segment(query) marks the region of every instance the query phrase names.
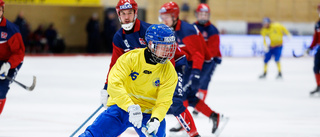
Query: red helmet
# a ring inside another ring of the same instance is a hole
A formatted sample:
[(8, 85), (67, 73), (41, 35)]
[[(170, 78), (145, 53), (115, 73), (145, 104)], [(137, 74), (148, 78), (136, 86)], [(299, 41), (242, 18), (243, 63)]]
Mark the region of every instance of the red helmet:
[(130, 9), (134, 9), (135, 13), (136, 16), (137, 14), (138, 6), (136, 2), (133, 0), (119, 0), (118, 5), (117, 3), (116, 10), (119, 17), (119, 13), (121, 10)]
[(0, 0), (0, 7), (4, 7), (5, 6), (5, 2), (2, 0)]
[(317, 8), (319, 11), (320, 7), (320, 4), (318, 4)]
[(197, 7), (196, 12), (206, 12), (210, 13), (210, 9), (208, 5), (203, 3), (201, 4)]
[(179, 7), (175, 2), (169, 2), (167, 3), (166, 3), (162, 6), (161, 7), (159, 11), (160, 15), (163, 14), (165, 14), (170, 13), (174, 18), (178, 18), (179, 16), (179, 10), (180, 12)]

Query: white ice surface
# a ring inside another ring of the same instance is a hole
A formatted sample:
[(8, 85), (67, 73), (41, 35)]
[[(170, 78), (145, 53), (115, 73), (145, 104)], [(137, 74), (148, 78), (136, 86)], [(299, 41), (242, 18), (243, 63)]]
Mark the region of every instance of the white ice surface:
[[(258, 77), (262, 72), (263, 68), (262, 58), (224, 58), (222, 64), (218, 66), (210, 84), (208, 96), (206, 102), (213, 110), (220, 112), (230, 117), (230, 120), (220, 137), (320, 137), (320, 96), (310, 97), (308, 93), (316, 87), (313, 71), (313, 58), (307, 57), (305, 58), (282, 58), (283, 80), (276, 80), (277, 69), (273, 59), (269, 64), (269, 73), (266, 80), (259, 80)], [(23, 89), (14, 83), (11, 84), (11, 88), (7, 96), (7, 102), (0, 118), (0, 137), (66, 137), (71, 135), (100, 105), (100, 90), (103, 88), (110, 61), (110, 56), (73, 56), (69, 57), (26, 57), (23, 65), (17, 76), (16, 80), (21, 82), (27, 85), (31, 84), (33, 75), (37, 76), (37, 84), (35, 90), (30, 92)], [(200, 135), (209, 136), (212, 126), (208, 119), (202, 114), (194, 118)], [(167, 116), (167, 131), (176, 123), (176, 119), (172, 116)], [(130, 128), (121, 135), (127, 137), (137, 136), (134, 130)], [(92, 123), (96, 116), (84, 126), (86, 127)], [(86, 128), (82, 128), (76, 136), (85, 129)]]

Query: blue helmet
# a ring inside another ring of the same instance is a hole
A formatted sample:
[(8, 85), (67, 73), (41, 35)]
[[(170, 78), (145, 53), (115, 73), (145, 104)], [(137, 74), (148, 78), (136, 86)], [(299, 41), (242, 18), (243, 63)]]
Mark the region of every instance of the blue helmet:
[(271, 22), (270, 18), (266, 17), (264, 19), (263, 17), (263, 22), (261, 23), (266, 24), (272, 23)]
[(150, 50), (152, 54), (153, 59), (158, 63), (159, 63), (163, 64), (167, 62), (167, 60), (171, 60), (173, 57), (174, 56), (177, 44), (176, 44), (174, 32), (167, 26), (163, 24), (152, 24), (147, 30), (145, 36), (146, 42), (148, 43), (148, 47)]

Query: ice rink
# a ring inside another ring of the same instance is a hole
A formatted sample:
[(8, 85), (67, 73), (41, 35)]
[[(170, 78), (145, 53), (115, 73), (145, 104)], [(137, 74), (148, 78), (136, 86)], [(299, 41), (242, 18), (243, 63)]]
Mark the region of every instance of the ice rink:
[[(297, 58), (282, 58), (283, 80), (276, 80), (277, 69), (273, 59), (269, 64), (269, 74), (265, 80), (259, 80), (258, 77), (263, 71), (263, 64), (262, 57), (250, 58), (228, 58), (227, 56), (217, 68), (210, 84), (208, 96), (206, 102), (213, 110), (220, 112), (231, 118), (220, 137), (320, 137), (320, 94), (310, 98), (309, 92), (316, 87), (313, 71), (313, 57)], [(100, 56), (27, 56), (21, 69), (18, 74), (16, 80), (21, 82), (27, 85), (31, 84), (33, 75), (37, 76), (37, 84), (35, 90), (31, 92), (25, 90), (13, 82), (11, 88), (7, 96), (7, 102), (0, 118), (0, 137), (68, 137), (100, 106), (100, 90), (103, 88), (110, 61), (110, 56), (103, 55)], [(212, 122), (202, 114), (194, 118), (200, 135), (209, 136), (212, 126)], [(178, 121), (172, 116), (167, 116), (167, 132)], [(128, 129), (121, 137), (132, 137), (136, 136), (134, 129)], [(84, 131), (84, 127), (77, 135)]]

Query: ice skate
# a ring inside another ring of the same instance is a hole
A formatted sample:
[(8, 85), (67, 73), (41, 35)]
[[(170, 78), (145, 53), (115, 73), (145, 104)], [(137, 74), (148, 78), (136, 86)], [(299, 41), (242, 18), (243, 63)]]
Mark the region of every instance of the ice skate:
[(264, 73), (258, 77), (261, 79), (265, 79), (266, 77), (266, 73)]
[(192, 116), (198, 116), (199, 112), (197, 110), (193, 110), (192, 114), (194, 115)]
[(282, 79), (282, 73), (280, 71), (276, 77), (276, 79)]
[(310, 92), (310, 95), (312, 95), (318, 92), (320, 92), (320, 86), (317, 86), (316, 89)]
[(181, 123), (177, 123), (175, 126), (170, 129), (170, 132), (178, 132), (184, 129), (183, 128), (180, 124)]
[(229, 120), (229, 117), (227, 117), (222, 114), (218, 113), (214, 113), (209, 117), (213, 120), (213, 124), (212, 133), (216, 136), (214, 137), (218, 137), (221, 133)]

